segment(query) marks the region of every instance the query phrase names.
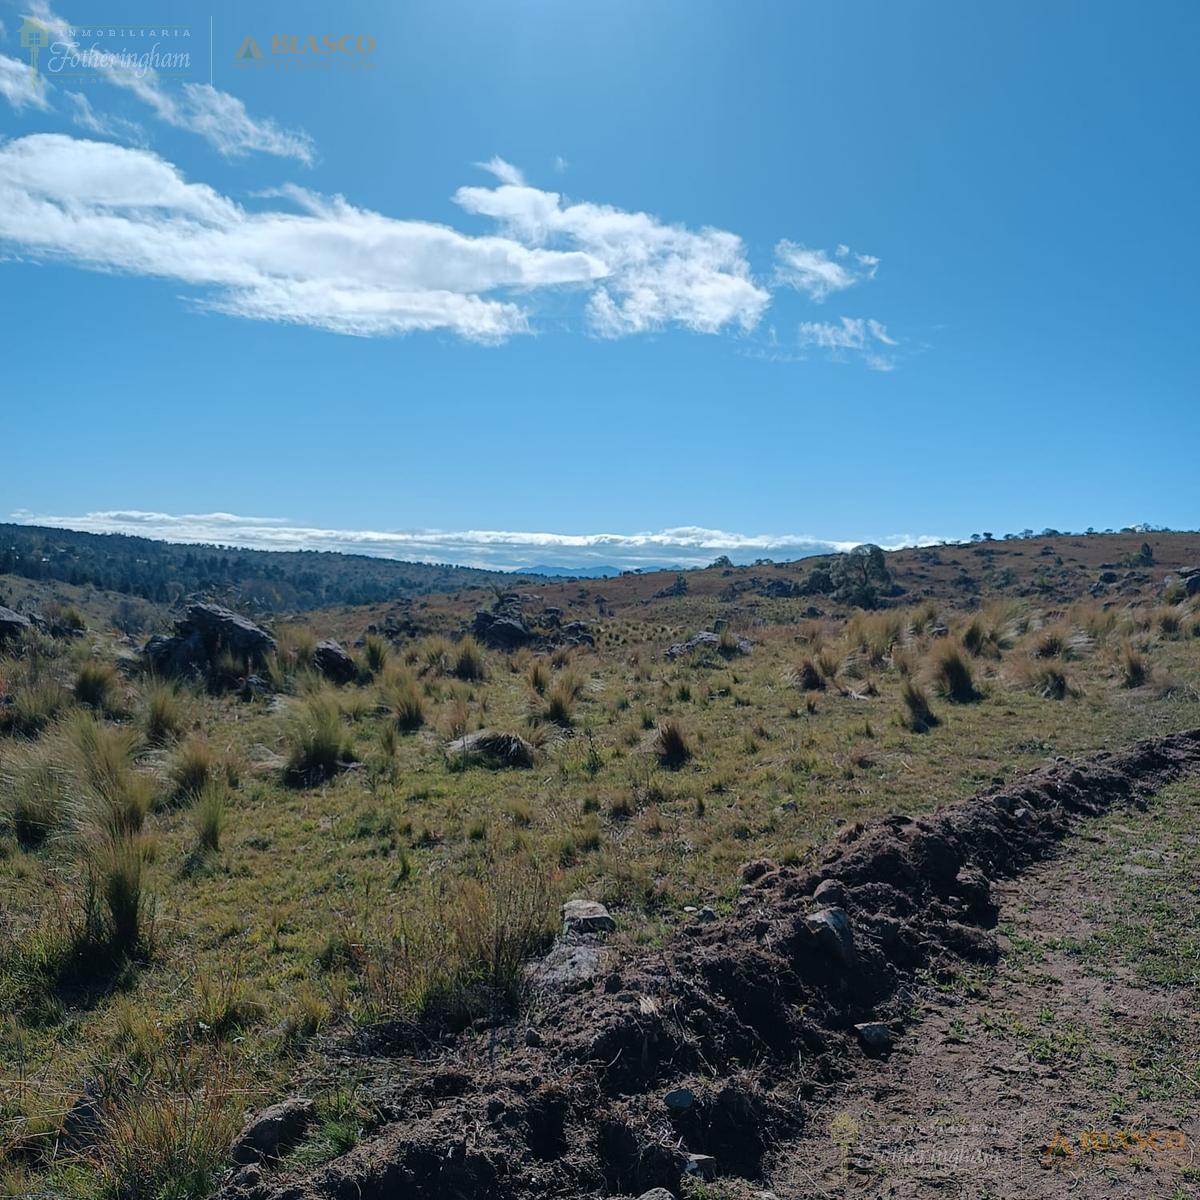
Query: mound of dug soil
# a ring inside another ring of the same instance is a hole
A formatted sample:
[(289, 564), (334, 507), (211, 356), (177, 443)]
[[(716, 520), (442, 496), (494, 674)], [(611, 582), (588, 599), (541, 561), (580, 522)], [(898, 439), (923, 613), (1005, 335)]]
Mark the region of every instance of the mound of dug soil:
[(691, 927), (660, 953), (624, 962), (581, 992), (543, 992), (521, 1020), (497, 1029), (470, 1031), (428, 1058), (399, 1054), (381, 1106), (389, 1122), (352, 1151), (309, 1174), (285, 1169), (268, 1181), (227, 1182), (221, 1197), (281, 1200), (417, 1198), (503, 1200), (634, 1195), (658, 1186), (676, 1190), (686, 1172), (757, 1177), (766, 1149), (802, 1130), (811, 1100), (859, 1054), (883, 1052), (903, 1026), (913, 973), (945, 956), (994, 959), (992, 883), (1046, 855), (1075, 822), (1123, 801), (1140, 806), (1151, 791), (1200, 765), (1200, 729), (1139, 743), (1125, 753), (1099, 754), (1075, 764), (1064, 761), (918, 820), (895, 815), (870, 827), (849, 827), (816, 869), (782, 869), (765, 860), (749, 864), (735, 914)]

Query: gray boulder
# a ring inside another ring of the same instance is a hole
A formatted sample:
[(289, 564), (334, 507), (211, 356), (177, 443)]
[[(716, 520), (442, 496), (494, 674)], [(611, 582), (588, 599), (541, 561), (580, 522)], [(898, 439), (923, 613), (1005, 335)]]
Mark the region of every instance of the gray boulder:
[(0, 643), (33, 630), (33, 624), (28, 618), (7, 607), (0, 606)]
[(607, 933), (616, 929), (616, 923), (604, 905), (595, 901), (583, 899), (574, 899), (566, 902), (562, 907), (565, 934), (592, 934)]
[(328, 639), (317, 643), (312, 655), (312, 665), (327, 679), (337, 684), (346, 684), (357, 678), (357, 667), (353, 659), (336, 640)]
[(586, 990), (611, 967), (612, 952), (606, 948), (592, 944), (581, 945), (558, 941), (547, 955), (528, 969), (527, 976), (533, 986), (568, 993)]
[(310, 1099), (294, 1097), (269, 1107), (251, 1118), (233, 1143), (230, 1153), (234, 1164), (246, 1165), (278, 1157), (300, 1141), (314, 1117), (315, 1106)]

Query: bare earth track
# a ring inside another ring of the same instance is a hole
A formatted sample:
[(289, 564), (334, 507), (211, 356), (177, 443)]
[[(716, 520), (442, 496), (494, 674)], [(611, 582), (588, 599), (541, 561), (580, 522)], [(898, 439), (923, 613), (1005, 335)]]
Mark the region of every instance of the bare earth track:
[[(692, 928), (657, 954), (627, 961), (573, 992), (543, 992), (519, 1022), (470, 1032), (434, 1049), (385, 1030), (362, 1053), (391, 1055), (388, 1083), (378, 1098), (387, 1122), (351, 1152), (312, 1172), (286, 1168), (273, 1177), (228, 1179), (221, 1197), (283, 1200), (486, 1197), (490, 1200), (635, 1195), (656, 1185), (678, 1190), (691, 1154), (712, 1156), (721, 1176), (772, 1182), (780, 1197), (843, 1193), (842, 1168), (862, 1131), (830, 1136), (830, 1107), (836, 1100), (849, 1110), (861, 1097), (854, 1087), (884, 1087), (884, 1109), (897, 1116), (922, 1103), (919, 1086), (937, 1091), (939, 1074), (956, 1070), (943, 1038), (940, 1064), (921, 1085), (904, 1063), (916, 1051), (903, 1045), (864, 1082), (854, 1074), (865, 1063), (855, 1024), (880, 1021), (897, 1036), (918, 1016), (924, 982), (996, 962), (998, 902), (1010, 894), (1006, 882), (1047, 855), (1080, 822), (1122, 804), (1144, 809), (1148, 795), (1200, 767), (1200, 729), (1141, 742), (1129, 750), (1051, 766), (915, 821), (896, 815), (870, 827), (850, 826), (817, 868), (781, 869), (766, 861), (749, 864), (737, 911), (728, 919)], [(877, 1190), (851, 1189), (846, 1195), (1058, 1195), (1058, 1190), (986, 1191), (975, 1174), (949, 1189), (880, 1190), (877, 1171), (859, 1174)], [(962, 1101), (977, 1084), (981, 1106), (994, 1115), (1024, 1089), (1001, 1071), (958, 1086)], [(695, 1102), (678, 1113), (667, 1109), (662, 1096), (680, 1086), (691, 1090)], [(934, 1012), (912, 1043), (919, 1046), (956, 1017)]]
[(830, 1091), (800, 1137), (781, 1146), (764, 1173), (779, 1200), (802, 1198), (1024, 1200), (1068, 1194), (1077, 1200), (1142, 1196), (1180, 1200), (1200, 1194), (1200, 1011), (1196, 1003), (1200, 974), (1200, 896), (1196, 884), (1200, 852), (1200, 782), (1194, 778), (1160, 793), (1146, 813), (1118, 811), (1082, 827), (1057, 856), (998, 886), (1001, 957), (995, 971), (952, 970), (919, 986), (914, 1021), (887, 1061), (864, 1060)]

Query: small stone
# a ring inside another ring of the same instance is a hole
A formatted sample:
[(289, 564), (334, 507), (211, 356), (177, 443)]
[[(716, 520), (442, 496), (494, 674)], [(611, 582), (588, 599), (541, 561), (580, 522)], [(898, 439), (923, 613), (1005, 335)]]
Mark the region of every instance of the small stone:
[(689, 1088), (675, 1088), (664, 1095), (663, 1100), (668, 1109), (675, 1113), (684, 1113), (691, 1109), (695, 1103), (695, 1095)]
[(837, 906), (816, 911), (805, 917), (805, 925), (825, 948), (843, 960), (852, 959), (854, 952), (852, 927), (845, 911)]
[(686, 1174), (706, 1181), (710, 1181), (716, 1178), (718, 1172), (716, 1159), (712, 1156), (702, 1154), (691, 1153), (687, 1154), (684, 1170)]
[(845, 888), (841, 881), (836, 879), (827, 879), (821, 882), (813, 893), (813, 898), (824, 903), (840, 907), (845, 903), (846, 895)]
[(688, 905), (684, 907), (683, 911), (688, 914), (692, 914), (697, 912), (698, 910), (696, 906)]
[(710, 906), (702, 907), (695, 918), (698, 922), (706, 924), (714, 922), (718, 919), (717, 914)]
[(562, 907), (565, 932), (578, 934), (605, 933), (615, 930), (616, 923), (604, 905), (596, 901), (580, 899), (567, 901)]
[(658, 1187), (645, 1192), (636, 1200), (675, 1200), (675, 1196), (665, 1188)]
[(543, 1044), (543, 1040), (540, 1034), (535, 1029), (529, 1028), (525, 1034), (525, 1042), (526, 1046), (533, 1048), (539, 1047)]
[(776, 869), (776, 864), (771, 860), (763, 858), (747, 862), (741, 868), (741, 875), (744, 883), (752, 883)]
[(855, 1031), (863, 1048), (867, 1053), (875, 1055), (884, 1054), (891, 1050), (894, 1042), (894, 1036), (891, 1029), (886, 1024), (879, 1022), (865, 1022), (854, 1025)]
[(249, 1164), (240, 1168), (235, 1172), (231, 1181), (235, 1187), (244, 1190), (257, 1188), (262, 1183), (262, 1172), (259, 1166), (254, 1164)]
[(231, 1147), (231, 1158), (235, 1164), (246, 1165), (277, 1157), (298, 1142), (303, 1136), (314, 1115), (314, 1105), (311, 1100), (295, 1097), (269, 1107), (250, 1119)]

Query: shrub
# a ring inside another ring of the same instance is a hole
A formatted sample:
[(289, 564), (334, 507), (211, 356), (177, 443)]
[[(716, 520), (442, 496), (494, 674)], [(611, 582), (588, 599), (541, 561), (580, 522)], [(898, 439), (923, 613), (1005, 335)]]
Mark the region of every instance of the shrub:
[(906, 678), (901, 689), (901, 698), (905, 708), (903, 723), (905, 727), (916, 733), (923, 733), (934, 727), (939, 723), (930, 706), (929, 699), (923, 688), (910, 678)]
[(221, 834), (225, 826), (229, 795), (228, 787), (221, 781), (208, 778), (197, 793), (193, 817), (196, 829), (198, 846), (202, 852), (215, 852), (219, 850)]
[(68, 604), (58, 609), (53, 615), (53, 622), (63, 629), (78, 632), (86, 631), (86, 625), (83, 617), (78, 608), (72, 604)]
[(1073, 694), (1074, 690), (1066, 674), (1058, 667), (1045, 664), (1038, 668), (1032, 676), (1031, 683), (1035, 691), (1044, 698), (1061, 700), (1069, 695)]
[(984, 653), (988, 646), (988, 633), (980, 616), (974, 616), (967, 624), (963, 630), (961, 637), (962, 646), (971, 655), (977, 657)]
[(1068, 636), (1063, 629), (1050, 627), (1039, 632), (1034, 639), (1032, 651), (1034, 657), (1042, 659), (1062, 657), (1066, 654), (1069, 644)]
[(669, 768), (676, 769), (688, 761), (692, 756), (693, 752), (687, 736), (679, 722), (673, 719), (667, 719), (659, 724), (654, 746), (655, 752), (661, 763)]
[(156, 681), (151, 683), (145, 697), (143, 722), (146, 739), (152, 744), (161, 744), (179, 736), (185, 725), (186, 715), (184, 706), (176, 687), (168, 683)]
[(192, 735), (180, 744), (173, 758), (170, 769), (172, 796), (176, 799), (194, 798), (200, 793), (207, 783), (214, 778), (218, 769), (217, 758), (207, 739), (200, 735)]
[(115, 707), (115, 699), (119, 684), (119, 678), (115, 667), (109, 662), (89, 659), (81, 665), (74, 686), (74, 696), (78, 702), (100, 712), (112, 712)]
[(304, 626), (293, 624), (283, 624), (276, 628), (277, 656), (279, 663), (285, 671), (305, 670), (311, 662), (317, 643), (316, 635), (312, 630)]
[(530, 665), (527, 675), (527, 679), (532, 690), (538, 695), (544, 695), (550, 681), (550, 675), (545, 664), (541, 660), (536, 660)]
[(419, 657), (422, 673), (441, 675), (450, 673), (454, 658), (454, 647), (445, 637), (435, 637), (425, 640), (419, 649)]
[(485, 661), (483, 649), (473, 636), (468, 635), (459, 642), (454, 656), (453, 673), (457, 678), (468, 681), (484, 680), (486, 674)]
[(64, 687), (55, 680), (46, 675), (34, 674), (16, 686), (12, 704), (0, 710), (0, 728), (26, 737), (34, 737), (41, 733), (70, 702), (70, 695)]
[(908, 622), (904, 613), (897, 611), (886, 611), (877, 613), (861, 612), (855, 613), (848, 625), (848, 632), (854, 643), (865, 655), (870, 666), (878, 668), (883, 666), (891, 654), (894, 646), (902, 637)]
[(114, 843), (140, 832), (153, 803), (153, 780), (134, 769), (132, 758), (136, 735), (133, 730), (102, 724), (89, 714), (80, 713), (64, 730), (65, 746), (63, 753), (71, 764), (81, 787), (72, 796), (72, 820), (76, 833), (86, 839)]
[(831, 682), (835, 681), (841, 666), (841, 659), (831, 648), (823, 648), (815, 655), (814, 664), (824, 679)]
[(231, 970), (220, 970), (215, 973), (200, 975), (196, 982), (194, 1015), (190, 1023), (198, 1034), (212, 1040), (221, 1040), (261, 1020), (265, 1015), (266, 1009), (253, 987), (241, 974), (240, 964), (236, 964)]
[(1117, 655), (1117, 665), (1122, 686), (1131, 689), (1142, 686), (1146, 681), (1148, 673), (1147, 665), (1143, 656), (1130, 642), (1126, 641), (1121, 646)]
[(311, 786), (334, 777), (353, 757), (348, 738), (342, 724), (340, 710), (334, 698), (320, 693), (308, 699), (293, 719), (288, 734), (289, 747), (284, 780), (291, 786)]
[(955, 703), (968, 703), (979, 699), (979, 694), (975, 687), (972, 673), (967, 657), (959, 645), (951, 641), (940, 643), (934, 652), (932, 664), (933, 678), (940, 694)]
[(68, 777), (60, 763), (39, 744), (10, 764), (0, 778), (0, 796), (5, 814), (19, 842), (26, 847), (38, 845), (49, 835), (63, 827), (68, 809)]
[(1178, 637), (1182, 624), (1180, 611), (1173, 607), (1161, 607), (1156, 614), (1156, 621), (1161, 634), (1164, 638), (1171, 639)]
[(148, 888), (147, 871), (150, 843), (143, 835), (129, 834), (92, 845), (87, 853), (88, 895), (85, 901), (86, 935), (93, 944), (105, 944), (119, 952), (132, 952), (148, 943), (150, 923), (152, 919), (152, 899)]
[(210, 1194), (217, 1173), (226, 1163), (230, 1144), (241, 1125), (244, 1089), (234, 1086), (232, 1070), (227, 1060), (215, 1051), (169, 1062), (160, 1058), (151, 1070), (139, 1073), (121, 1099), (105, 1111), (95, 1170), (102, 1194), (123, 1200), (202, 1200)]
[(546, 873), (524, 858), (492, 865), (486, 879), (465, 879), (454, 892), (447, 892), (436, 907), (436, 916), (407, 918), (380, 943), (368, 950), (367, 987), (374, 1004), (386, 1011), (405, 1013), (439, 1027), (460, 1028), (480, 1016), (510, 1012), (520, 1001), (525, 983), (525, 962), (546, 947), (553, 935), (552, 891)]
[(803, 691), (824, 691), (826, 687), (826, 680), (824, 676), (811, 659), (805, 658), (791, 675), (790, 680), (791, 684)]
[(537, 756), (537, 748), (533, 743), (517, 734), (496, 730), (482, 730), (466, 739), (461, 738), (451, 745), (450, 750), (459, 765), (463, 765), (463, 759), (474, 759), (491, 766), (526, 768), (534, 766)]
[(570, 727), (573, 723), (573, 704), (582, 689), (582, 684), (572, 673), (564, 672), (555, 682), (548, 695), (545, 710), (545, 718), (552, 723), (561, 727)]
[(388, 674), (381, 690), (381, 698), (399, 729), (408, 732), (414, 731), (422, 726), (426, 719), (422, 697), (415, 681), (407, 672), (397, 672)]
[(383, 672), (387, 664), (390, 652), (390, 646), (387, 640), (375, 634), (367, 635), (365, 643), (365, 656), (368, 669), (373, 676)]
[(1066, 672), (1059, 663), (1036, 657), (1036, 645), (1035, 654), (1030, 656), (1017, 658), (1011, 665), (1013, 676), (1018, 684), (1029, 689), (1043, 698), (1060, 700), (1079, 694)]

